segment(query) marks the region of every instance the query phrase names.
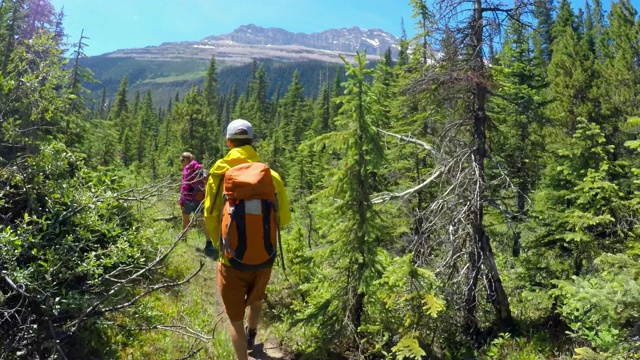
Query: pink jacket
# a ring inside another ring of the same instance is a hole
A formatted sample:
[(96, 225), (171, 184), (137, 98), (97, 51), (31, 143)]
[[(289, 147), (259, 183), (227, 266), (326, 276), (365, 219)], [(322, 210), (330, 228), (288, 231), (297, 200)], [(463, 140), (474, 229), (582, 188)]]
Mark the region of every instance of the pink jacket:
[(196, 180), (196, 171), (202, 168), (202, 167), (197, 161), (193, 160), (188, 165), (184, 167), (183, 172), (182, 179), (182, 183), (180, 191), (180, 197), (179, 202), (180, 206), (184, 206), (187, 201), (193, 201), (193, 186), (192, 182)]

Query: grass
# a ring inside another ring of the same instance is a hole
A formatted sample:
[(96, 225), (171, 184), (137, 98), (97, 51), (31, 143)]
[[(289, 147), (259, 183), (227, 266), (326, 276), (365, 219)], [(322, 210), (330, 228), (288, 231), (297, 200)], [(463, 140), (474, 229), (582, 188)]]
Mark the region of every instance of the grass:
[[(219, 298), (216, 275), (218, 262), (205, 256), (202, 252), (205, 238), (201, 231), (192, 229), (189, 233), (187, 242), (180, 242), (166, 260), (165, 276), (174, 279), (181, 279), (194, 272), (202, 260), (204, 264), (202, 271), (187, 283), (178, 288), (156, 293), (142, 300), (136, 312), (124, 320), (129, 325), (141, 326), (164, 325), (175, 326), (173, 330), (161, 329), (132, 331), (131, 337), (122, 341), (120, 359), (176, 359), (191, 355), (191, 359), (235, 359), (228, 331), (228, 322)], [(158, 244), (163, 247), (170, 246), (180, 233), (180, 218), (171, 223), (149, 222), (142, 226), (157, 234)], [(161, 204), (155, 214), (162, 213), (179, 214), (179, 208)], [(187, 328), (213, 339), (205, 340), (185, 335)]]
[(147, 84), (164, 84), (185, 81), (194, 81), (199, 80), (204, 78), (207, 73), (203, 71), (201, 72), (193, 72), (175, 75), (163, 77), (153, 78), (144, 80), (140, 84), (146, 85)]

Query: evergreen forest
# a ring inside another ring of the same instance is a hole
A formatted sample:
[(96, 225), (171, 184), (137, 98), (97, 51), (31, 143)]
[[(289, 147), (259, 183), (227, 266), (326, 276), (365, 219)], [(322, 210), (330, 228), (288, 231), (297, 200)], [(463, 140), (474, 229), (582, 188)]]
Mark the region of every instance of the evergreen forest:
[(258, 342), (276, 347), (284, 359), (640, 359), (640, 17), (631, 0), (587, 0), (579, 10), (567, 0), (519, 0), (507, 3), (491, 0), (408, 0), (416, 36), (403, 35), (397, 55), (389, 50), (374, 64), (367, 64), (363, 53), (343, 60), (345, 65), (315, 89), (303, 88), (304, 67), (295, 71), (289, 86), (269, 91), (273, 74), (255, 60), (248, 77), (222, 91), (215, 57), (210, 60), (204, 79), (197, 79), (187, 93), (175, 93), (166, 105), (153, 103), (153, 90), (133, 92), (125, 74), (114, 97), (88, 90), (96, 88), (93, 73), (82, 63), (90, 38), (66, 39), (63, 14), (46, 0), (0, 0), (0, 359), (233, 359), (233, 353), (215, 279), (216, 262), (203, 254), (204, 236), (194, 224), (183, 242), (177, 201), (181, 179), (180, 153), (188, 150), (207, 168), (228, 151), (223, 134), (229, 121), (242, 117), (254, 125), (260, 158), (284, 177), (292, 207), (293, 223), (282, 232), (283, 260), (276, 263), (268, 291)]

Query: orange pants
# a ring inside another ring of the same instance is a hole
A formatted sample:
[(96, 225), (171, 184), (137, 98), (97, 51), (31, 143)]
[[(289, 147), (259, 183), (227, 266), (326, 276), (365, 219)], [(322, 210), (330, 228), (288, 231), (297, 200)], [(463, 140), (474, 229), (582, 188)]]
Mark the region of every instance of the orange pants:
[(243, 321), (246, 307), (264, 299), (267, 285), (270, 279), (272, 268), (255, 271), (241, 271), (218, 262), (218, 284), (225, 310), (231, 322)]

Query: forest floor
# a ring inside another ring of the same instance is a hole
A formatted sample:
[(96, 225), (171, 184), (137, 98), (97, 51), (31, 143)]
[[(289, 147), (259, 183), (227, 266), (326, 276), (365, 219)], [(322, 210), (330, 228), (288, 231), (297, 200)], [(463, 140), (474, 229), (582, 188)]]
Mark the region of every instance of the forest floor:
[[(204, 255), (204, 234), (198, 229), (191, 229), (186, 241), (181, 241), (168, 257), (165, 269), (166, 276), (173, 279), (182, 279), (193, 273), (202, 261), (205, 265), (198, 274), (187, 283), (178, 288), (154, 294), (144, 300), (143, 312), (129, 318), (145, 318), (147, 323), (165, 324), (174, 329), (147, 331), (139, 333), (135, 340), (126, 342), (120, 353), (120, 359), (176, 359), (180, 358), (199, 359), (233, 360), (235, 356), (229, 334), (229, 324), (222, 305), (217, 284), (217, 260)], [(281, 349), (280, 343), (266, 323), (261, 322), (254, 350), (248, 354), (254, 359), (277, 360), (291, 360), (295, 358)], [(176, 216), (171, 216), (169, 221), (153, 221), (142, 227), (159, 237), (158, 243), (162, 248), (172, 244), (180, 233), (180, 219)], [(175, 214), (176, 210), (167, 210), (166, 204), (159, 204), (149, 219), (171, 212)], [(136, 321), (128, 319), (124, 321)]]
[[(258, 360), (293, 360), (294, 357), (284, 352), (279, 345), (279, 341), (271, 334), (267, 325), (262, 322), (259, 329), (260, 330), (256, 339), (256, 343), (252, 351), (249, 352), (250, 358)], [(224, 310), (219, 295), (217, 284), (217, 260), (210, 257), (205, 256), (202, 249), (204, 243), (202, 234), (198, 232), (190, 235), (197, 235), (198, 240), (188, 242), (195, 247), (195, 252), (202, 256), (206, 257), (209, 264), (204, 267), (208, 270), (202, 272), (200, 281), (213, 285), (213, 295), (217, 297), (215, 304), (215, 312), (221, 314), (220, 324), (225, 329), (220, 329), (226, 333), (229, 325), (223, 310)]]

